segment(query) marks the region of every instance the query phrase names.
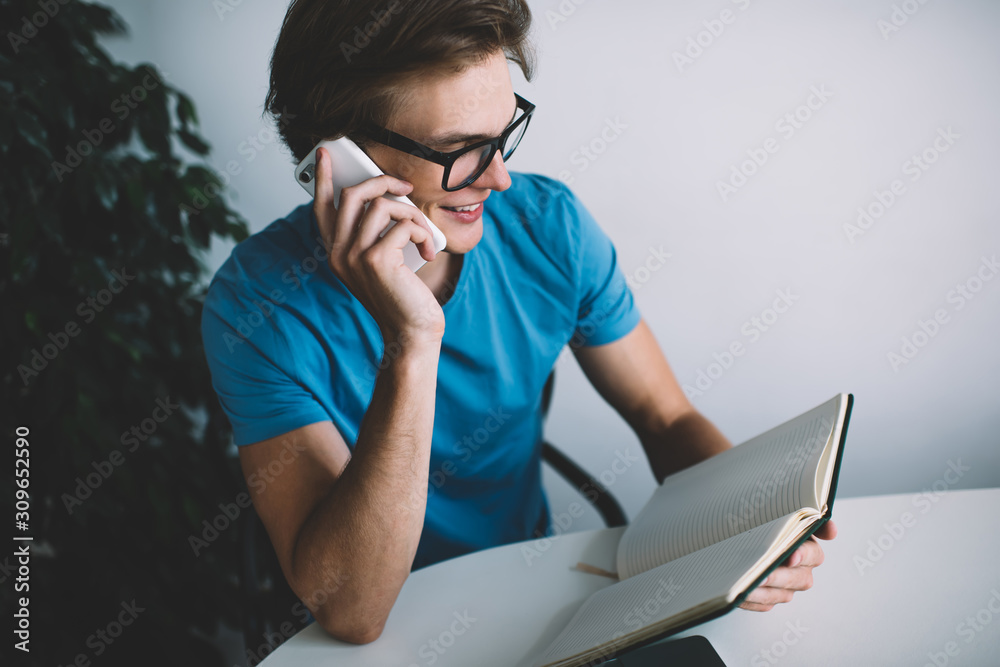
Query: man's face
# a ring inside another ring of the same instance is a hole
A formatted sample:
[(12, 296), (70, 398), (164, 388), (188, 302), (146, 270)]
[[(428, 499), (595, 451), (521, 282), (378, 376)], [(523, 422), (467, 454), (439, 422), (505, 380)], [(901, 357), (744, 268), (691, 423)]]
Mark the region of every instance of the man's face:
[[(517, 108), (506, 60), (501, 51), (487, 60), (458, 74), (423, 79), (410, 87), (408, 101), (391, 120), (387, 128), (436, 150), (450, 152), (471, 144), (474, 140), (442, 142), (438, 139), (447, 135), (475, 135), (498, 136), (510, 123)], [(366, 149), (375, 163), (386, 173), (409, 181), (414, 187), (408, 197), (442, 232), (448, 240), (445, 251), (461, 254), (472, 249), (482, 237), (482, 217), (479, 213), (472, 222), (466, 221), (445, 207), (458, 207), (476, 204), (485, 200), (493, 190), (502, 191), (510, 187), (511, 181), (499, 151), (494, 156), (492, 163), (476, 181), (461, 190), (446, 192), (441, 186), (444, 167), (386, 146), (375, 144)]]

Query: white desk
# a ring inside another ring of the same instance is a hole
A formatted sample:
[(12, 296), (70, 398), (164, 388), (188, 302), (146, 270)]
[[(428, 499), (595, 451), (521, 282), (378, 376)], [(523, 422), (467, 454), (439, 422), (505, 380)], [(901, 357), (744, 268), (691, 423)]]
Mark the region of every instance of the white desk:
[[(938, 665), (1000, 665), (1000, 488), (946, 492), (922, 497), (912, 494), (836, 500), (833, 515), (840, 536), (823, 544), (826, 562), (814, 571), (814, 587), (766, 613), (737, 610), (676, 636), (706, 635), (728, 666), (769, 667), (773, 665), (934, 665), (928, 654), (934, 654)], [(490, 549), (412, 572), (402, 589), (380, 638), (369, 645), (351, 645), (331, 639), (317, 624), (310, 625), (263, 661), (264, 667), (316, 666), (443, 666), (510, 667), (526, 663), (558, 634), (588, 595), (613, 581), (568, 569), (579, 560), (613, 570), (615, 550), (623, 528), (567, 534), (545, 542), (529, 542)], [(522, 547), (538, 550), (529, 565)], [(855, 558), (872, 559), (867, 567)]]

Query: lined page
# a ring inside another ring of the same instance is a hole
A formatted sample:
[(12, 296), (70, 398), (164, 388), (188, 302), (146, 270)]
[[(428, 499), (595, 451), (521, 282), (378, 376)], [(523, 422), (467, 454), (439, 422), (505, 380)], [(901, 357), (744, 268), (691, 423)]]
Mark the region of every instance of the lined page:
[(626, 530), (619, 545), (617, 563), (619, 576), (624, 579), (804, 508), (819, 510), (816, 494), (816, 469), (826, 448), (832, 446), (831, 436), (840, 413), (842, 395), (742, 444), (668, 477)]
[(772, 546), (789, 538), (799, 524), (799, 515), (790, 514), (692, 554), (642, 573), (596, 592), (583, 603), (566, 627), (532, 666), (544, 667), (569, 663), (582, 664), (615, 648), (607, 645), (617, 642), (617, 648), (656, 634), (732, 602), (742, 590), (733, 588), (752, 571), (756, 577), (767, 567), (767, 555)]

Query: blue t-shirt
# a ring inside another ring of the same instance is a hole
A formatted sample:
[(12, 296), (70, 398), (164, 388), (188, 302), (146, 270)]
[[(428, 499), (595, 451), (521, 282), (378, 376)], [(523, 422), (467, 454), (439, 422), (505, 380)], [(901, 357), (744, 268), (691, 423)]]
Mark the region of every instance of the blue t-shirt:
[[(542, 427), (540, 400), (544, 384), (564, 346), (602, 345), (622, 337), (637, 325), (641, 317), (619, 267), (612, 243), (574, 194), (563, 183), (540, 175), (511, 173), (511, 188), (491, 193), (484, 206), (482, 239), (465, 257), (455, 291), (443, 306), (445, 327), (439, 359), (426, 514), (413, 569), (481, 549), (549, 534), (551, 525), (540, 469)], [(202, 335), (214, 387), (241, 447), (317, 422), (332, 421), (352, 451), (372, 393), (384, 350), (380, 330), (368, 312), (329, 269), (310, 201), (239, 244), (211, 281), (202, 317)]]

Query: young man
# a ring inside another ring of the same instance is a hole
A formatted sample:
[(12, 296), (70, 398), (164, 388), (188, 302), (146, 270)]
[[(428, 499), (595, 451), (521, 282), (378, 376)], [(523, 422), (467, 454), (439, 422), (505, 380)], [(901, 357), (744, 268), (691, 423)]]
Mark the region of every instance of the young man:
[[(686, 399), (625, 284), (612, 244), (568, 187), (543, 176), (507, 172), (505, 162), (527, 128), (532, 105), (512, 90), (508, 59), (531, 78), (530, 11), (521, 0), (466, 0), (360, 1), (296, 0), (289, 9), (273, 53), (268, 106), (297, 162), (320, 140), (345, 135), (354, 139), (386, 174), (344, 189), (338, 207), (333, 206), (329, 153), (319, 152), (315, 198), (238, 246), (211, 283), (203, 319), (203, 337), (216, 391), (230, 419), (253, 501), (274, 546), (287, 581), (330, 635), (359, 644), (377, 639), (410, 569), (483, 548), (537, 537), (549, 530), (549, 510), (540, 483), (540, 392), (560, 352), (568, 343), (595, 389), (625, 418), (641, 440), (657, 480), (732, 446)], [(744, 608), (764, 610), (811, 586), (811, 569), (822, 561), (822, 550), (811, 540), (747, 599)], [(405, 195), (447, 236), (447, 247), (434, 257), (428, 228), (413, 207), (381, 198), (386, 193)], [(416, 242), (428, 263), (415, 274), (402, 264), (402, 248)]]

